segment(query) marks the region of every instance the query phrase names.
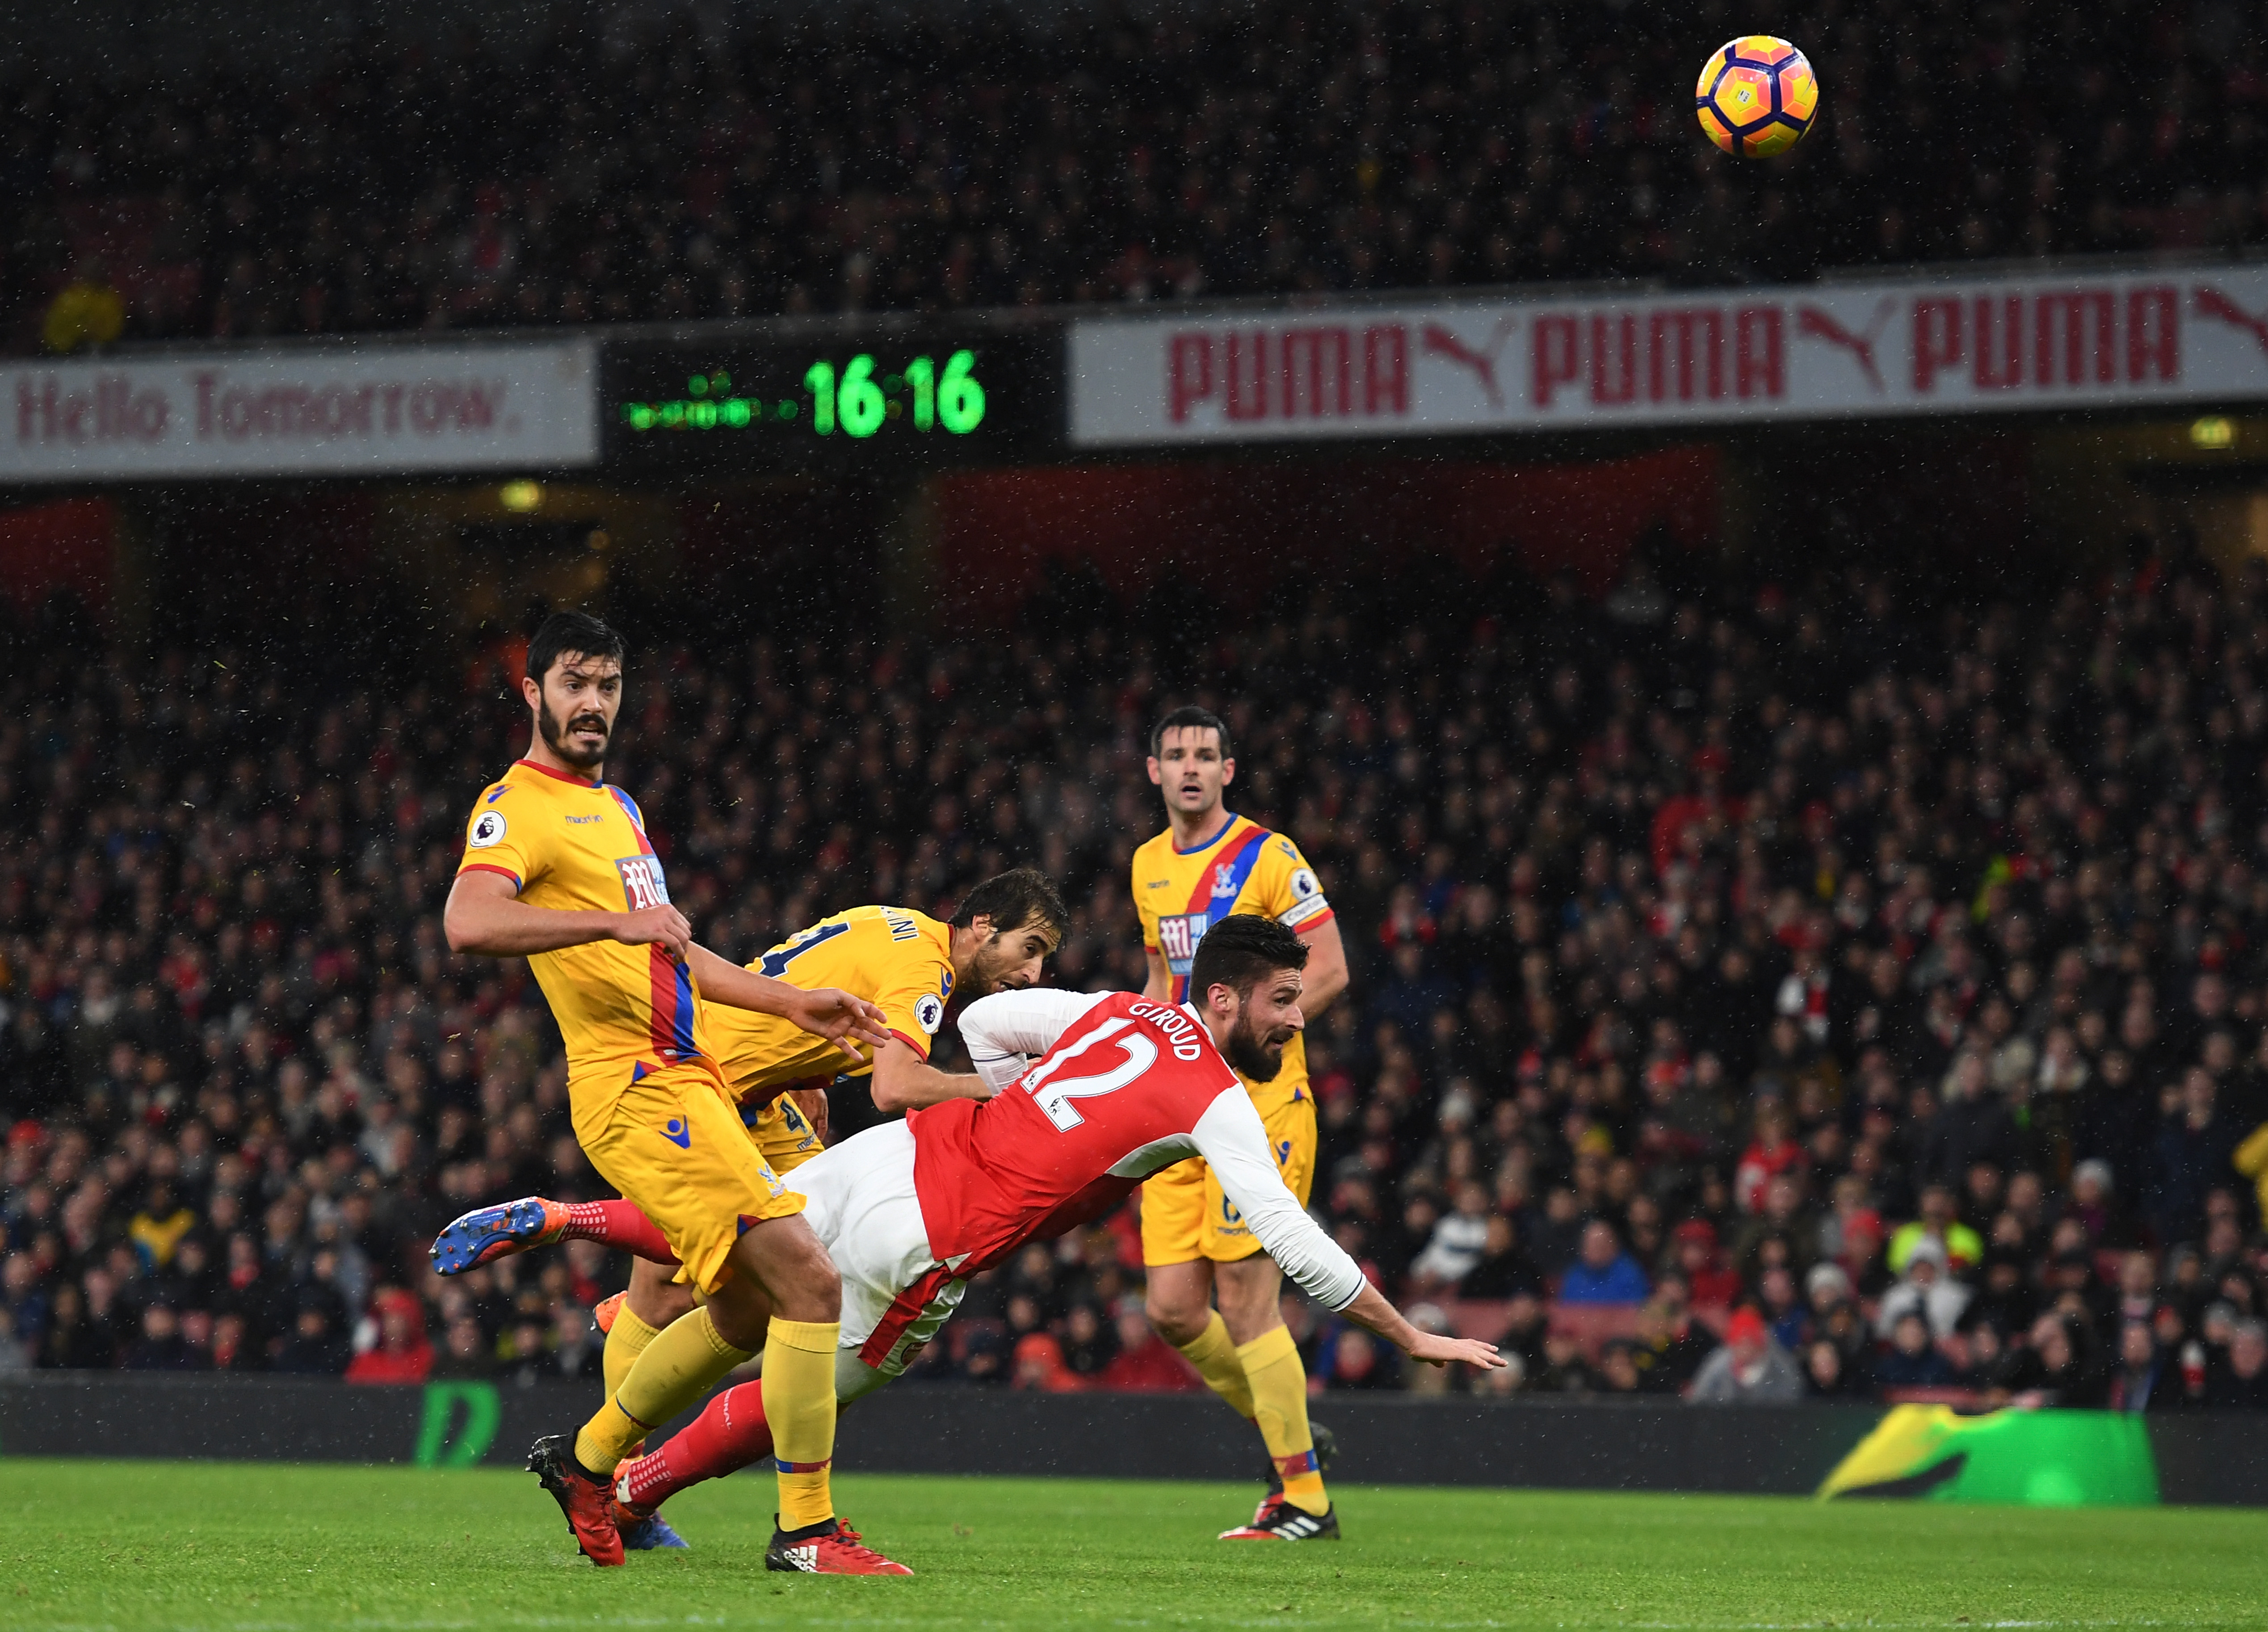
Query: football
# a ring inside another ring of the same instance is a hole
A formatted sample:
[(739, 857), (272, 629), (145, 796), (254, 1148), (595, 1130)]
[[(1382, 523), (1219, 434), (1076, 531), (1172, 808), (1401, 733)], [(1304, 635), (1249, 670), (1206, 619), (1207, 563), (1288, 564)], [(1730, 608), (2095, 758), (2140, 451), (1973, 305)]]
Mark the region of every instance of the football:
[(1738, 37), (1712, 54), (1705, 63), (1697, 85), (1697, 117), (1705, 133), (1717, 147), (1737, 157), (1767, 158), (1790, 151), (1810, 128), (1818, 103), (1818, 81), (1808, 59), (1788, 41), (1767, 35)]

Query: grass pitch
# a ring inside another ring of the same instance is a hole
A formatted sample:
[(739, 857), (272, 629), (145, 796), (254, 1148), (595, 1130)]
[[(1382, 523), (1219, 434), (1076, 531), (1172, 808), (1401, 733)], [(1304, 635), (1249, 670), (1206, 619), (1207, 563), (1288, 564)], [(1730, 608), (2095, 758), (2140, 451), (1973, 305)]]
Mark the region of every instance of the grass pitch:
[(455, 1629), (588, 1627), (1060, 1628), (1452, 1627), (1625, 1628), (2260, 1626), (2268, 1622), (2268, 1513), (2191, 1510), (2058, 1511), (1749, 1499), (1338, 1487), (1346, 1542), (1228, 1546), (1211, 1538), (1250, 1510), (1257, 1486), (844, 1476), (837, 1500), (869, 1539), (918, 1572), (914, 1580), (827, 1580), (764, 1573), (770, 1482), (742, 1477), (689, 1492), (669, 1510), (696, 1550), (637, 1555), (622, 1570), (597, 1571), (576, 1555), (556, 1508), (526, 1474), (372, 1468), (0, 1459), (0, 1628)]

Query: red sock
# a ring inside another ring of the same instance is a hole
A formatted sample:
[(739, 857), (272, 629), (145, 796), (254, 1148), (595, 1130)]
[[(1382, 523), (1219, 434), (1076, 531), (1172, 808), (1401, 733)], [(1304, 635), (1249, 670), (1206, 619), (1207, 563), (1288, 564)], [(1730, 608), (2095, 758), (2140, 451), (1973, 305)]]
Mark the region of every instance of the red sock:
[(661, 1231), (631, 1201), (616, 1200), (569, 1204), (565, 1236), (570, 1238), (587, 1238), (627, 1250), (637, 1257), (665, 1265), (676, 1265), (679, 1261)]
[(625, 1466), (628, 1501), (642, 1508), (654, 1508), (681, 1490), (705, 1480), (725, 1475), (772, 1455), (774, 1440), (763, 1412), (761, 1381), (739, 1385), (715, 1397), (698, 1418), (651, 1456)]

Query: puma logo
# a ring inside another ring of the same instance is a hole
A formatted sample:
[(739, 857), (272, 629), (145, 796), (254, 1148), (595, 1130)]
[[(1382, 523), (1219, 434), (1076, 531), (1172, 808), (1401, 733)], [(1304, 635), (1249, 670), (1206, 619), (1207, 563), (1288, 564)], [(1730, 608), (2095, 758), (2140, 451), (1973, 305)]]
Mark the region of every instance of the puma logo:
[(1819, 339), (1852, 352), (1871, 388), (1879, 395), (1886, 389), (1875, 360), (1874, 345), (1893, 309), (1894, 300), (1887, 296), (1878, 302), (1873, 318), (1862, 333), (1853, 333), (1830, 313), (1815, 306), (1800, 306), (1797, 312), (1797, 332), (1807, 337)]
[(2193, 291), (2193, 305), (2198, 315), (2213, 318), (2244, 330), (2251, 335), (2264, 352), (2268, 352), (2268, 317), (2256, 316), (2247, 312), (2220, 290), (2210, 285), (2198, 285)]
[(1500, 409), (1505, 405), (1495, 371), (1498, 354), (1517, 321), (1514, 317), (1503, 317), (1493, 325), (1485, 351), (1474, 350), (1451, 329), (1437, 323), (1426, 323), (1421, 329), (1421, 351), (1439, 356), (1476, 373), (1491, 406)]

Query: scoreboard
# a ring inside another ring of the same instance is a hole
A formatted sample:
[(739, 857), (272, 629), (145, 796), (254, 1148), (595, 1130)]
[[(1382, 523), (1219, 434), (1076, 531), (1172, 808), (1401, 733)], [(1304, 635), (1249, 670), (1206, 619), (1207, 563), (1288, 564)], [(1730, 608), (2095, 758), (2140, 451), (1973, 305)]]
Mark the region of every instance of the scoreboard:
[(608, 345), (602, 373), (601, 425), (608, 464), (627, 475), (683, 470), (701, 474), (1013, 462), (1055, 455), (1065, 441), (1062, 339), (1058, 329), (894, 325), (846, 329), (799, 344), (772, 338), (738, 340), (731, 336)]

